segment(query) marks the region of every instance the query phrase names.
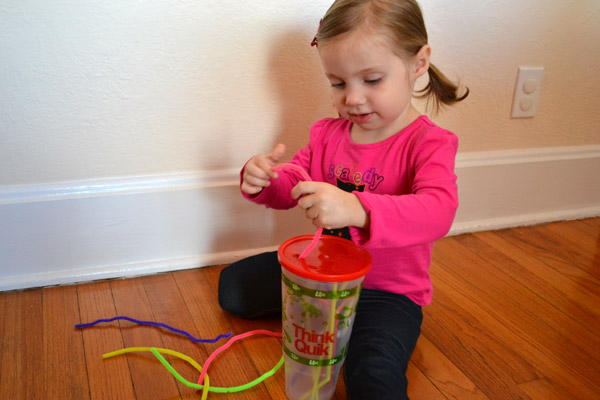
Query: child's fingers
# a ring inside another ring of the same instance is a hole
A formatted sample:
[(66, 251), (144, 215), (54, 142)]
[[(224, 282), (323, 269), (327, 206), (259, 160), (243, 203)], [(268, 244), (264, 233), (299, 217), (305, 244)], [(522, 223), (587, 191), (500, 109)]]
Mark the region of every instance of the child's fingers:
[(314, 224), (318, 226), (319, 210), (315, 203), (316, 199), (315, 196), (311, 196), (316, 188), (312, 186), (312, 182), (299, 182), (292, 190), (292, 196), (294, 199), (298, 199), (298, 207), (304, 210), (306, 218), (312, 220)]
[(263, 178), (252, 175), (246, 175), (248, 176), (244, 176), (243, 183), (245, 183), (251, 186), (264, 187), (266, 187), (270, 185), (270, 179), (267, 177)]
[(257, 165), (267, 178), (272, 179), (277, 179), (279, 176), (277, 172), (273, 170), (273, 166), (277, 163), (272, 162), (269, 157), (260, 160)]
[(242, 192), (247, 193), (245, 194), (253, 195), (258, 193), (262, 191), (263, 187), (261, 186), (257, 186), (251, 185), (246, 182), (242, 182), (241, 188)]
[(250, 162), (246, 165), (244, 173), (244, 177), (248, 176), (252, 176), (261, 179), (267, 180), (277, 177), (275, 173), (272, 169), (272, 165), (267, 156), (263, 155), (256, 157)]
[(282, 158), (285, 152), (285, 145), (281, 144), (277, 144), (271, 153), (264, 155), (258, 155), (249, 161), (245, 167), (243, 174), (243, 178), (241, 187), (242, 191), (248, 194), (255, 194), (260, 192), (264, 188), (270, 186), (271, 179), (277, 179), (279, 176), (277, 172), (273, 170), (273, 166)]
[(284, 144), (278, 143), (275, 147), (272, 152), (268, 155), (268, 158), (274, 163), (272, 164), (277, 164), (285, 154), (285, 150), (286, 148)]
[(266, 156), (267, 164), (263, 163), (261, 166), (271, 179), (277, 179), (279, 176), (277, 172), (273, 170), (273, 166), (274, 166), (280, 161), (283, 156), (285, 152), (285, 145), (281, 144), (277, 144), (271, 153)]
[[(297, 184), (292, 190), (291, 194), (293, 199), (299, 199), (301, 196), (311, 194), (315, 192), (318, 186), (314, 183), (316, 182), (308, 181), (302, 181)], [(306, 207), (301, 207), (304, 208), (308, 208)]]

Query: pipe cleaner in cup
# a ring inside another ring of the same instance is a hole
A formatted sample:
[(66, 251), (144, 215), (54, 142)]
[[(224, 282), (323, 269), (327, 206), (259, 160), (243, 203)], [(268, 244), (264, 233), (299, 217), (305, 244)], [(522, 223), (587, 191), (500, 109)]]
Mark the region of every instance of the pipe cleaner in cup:
[(371, 266), (371, 257), (367, 251), (356, 246), (349, 240), (331, 236), (322, 236), (311, 251), (303, 257), (299, 257), (308, 246), (314, 244), (312, 235), (304, 235), (287, 240), (278, 248), (278, 256), (282, 269), (282, 313), (283, 347), (285, 363), (286, 394), (290, 400), (327, 400), (333, 397), (338, 376), (346, 355), (356, 308), (364, 278)]

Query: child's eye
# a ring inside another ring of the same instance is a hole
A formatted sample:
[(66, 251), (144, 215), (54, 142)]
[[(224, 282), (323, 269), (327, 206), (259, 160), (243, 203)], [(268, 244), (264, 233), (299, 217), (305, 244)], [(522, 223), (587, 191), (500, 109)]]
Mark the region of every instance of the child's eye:
[(333, 88), (342, 88), (344, 87), (344, 83), (342, 82), (332, 82), (331, 85)]
[(382, 80), (382, 78), (378, 78), (374, 79), (371, 79), (365, 80), (365, 84), (366, 83), (370, 85), (375, 85), (381, 82)]

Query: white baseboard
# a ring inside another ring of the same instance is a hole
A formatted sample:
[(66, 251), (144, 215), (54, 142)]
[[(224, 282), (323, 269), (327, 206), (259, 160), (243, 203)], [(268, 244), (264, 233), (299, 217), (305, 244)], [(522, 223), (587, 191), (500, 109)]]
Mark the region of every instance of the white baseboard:
[[(279, 243), (293, 236), (314, 232), (314, 228), (298, 210), (282, 211), (268, 210), (242, 199), (238, 187), (238, 169), (194, 173), (109, 179), (37, 185), (23, 185), (0, 188), (0, 291), (138, 275), (227, 263), (252, 254), (275, 249)], [(600, 145), (559, 148), (458, 154), (456, 170), (458, 175), (460, 206), (450, 235), (556, 221), (600, 216)]]
[(458, 177), (459, 197), (460, 205), (450, 234), (455, 234), (537, 224), (546, 222), (594, 217), (600, 215), (600, 145), (586, 146), (458, 154), (457, 158), (456, 171)]
[(468, 221), (455, 221), (448, 235), (450, 236), (468, 233), (497, 230), (501, 229), (535, 225), (557, 221), (568, 221), (596, 217), (600, 216), (600, 206), (593, 206), (595, 207), (582, 208), (570, 210), (563, 210), (548, 212), (524, 214), (520, 215), (508, 216)]

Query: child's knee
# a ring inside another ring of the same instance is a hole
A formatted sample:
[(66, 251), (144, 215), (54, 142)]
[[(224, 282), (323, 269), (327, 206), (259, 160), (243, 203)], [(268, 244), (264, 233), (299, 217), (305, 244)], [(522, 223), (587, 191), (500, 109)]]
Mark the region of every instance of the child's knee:
[(257, 255), (240, 260), (224, 268), (220, 273), (218, 289), (218, 298), (219, 304), (224, 310), (246, 318), (254, 318), (279, 312), (281, 308), (281, 274), (275, 251)]

